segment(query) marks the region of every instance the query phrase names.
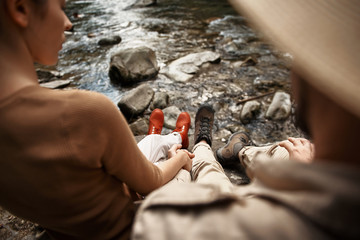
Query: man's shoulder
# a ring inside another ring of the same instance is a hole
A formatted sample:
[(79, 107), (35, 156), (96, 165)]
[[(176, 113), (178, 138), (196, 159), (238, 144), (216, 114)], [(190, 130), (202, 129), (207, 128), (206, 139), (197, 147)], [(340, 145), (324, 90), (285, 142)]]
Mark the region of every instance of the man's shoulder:
[[(133, 239), (160, 239), (164, 236), (168, 236), (172, 239), (237, 239), (241, 238), (252, 239), (280, 239), (293, 237), (307, 231), (313, 236), (317, 236), (321, 239), (324, 238), (319, 230), (311, 226), (309, 222), (304, 220), (301, 215), (296, 212), (292, 211), (287, 207), (283, 205), (260, 197), (242, 196), (236, 193), (223, 193), (220, 188), (212, 184), (180, 183), (173, 183), (163, 187), (149, 195), (138, 210), (133, 230)], [(158, 231), (152, 231), (153, 222), (156, 222)], [(288, 228), (288, 223), (291, 228)]]

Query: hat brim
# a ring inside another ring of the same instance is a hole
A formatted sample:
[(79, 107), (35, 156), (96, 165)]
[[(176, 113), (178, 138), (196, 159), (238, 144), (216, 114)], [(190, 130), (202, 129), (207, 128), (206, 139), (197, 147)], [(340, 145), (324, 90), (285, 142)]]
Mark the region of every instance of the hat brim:
[(296, 71), (320, 91), (349, 111), (360, 117), (360, 83), (359, 79), (360, 73), (360, 1), (354, 0), (331, 1), (325, 0), (280, 0), (276, 1), (262, 0), (228, 0), (232, 5), (240, 12), (274, 44), (282, 50), (294, 55)]

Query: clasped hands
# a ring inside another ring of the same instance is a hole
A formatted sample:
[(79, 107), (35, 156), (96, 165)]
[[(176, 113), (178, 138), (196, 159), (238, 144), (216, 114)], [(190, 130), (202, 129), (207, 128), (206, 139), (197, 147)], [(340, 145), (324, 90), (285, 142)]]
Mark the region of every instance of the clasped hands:
[(182, 145), (180, 144), (174, 144), (168, 151), (168, 158), (171, 158), (178, 154), (181, 154), (181, 157), (185, 159), (186, 164), (182, 168), (190, 172), (192, 168), (192, 160), (195, 156), (196, 155), (192, 153), (185, 149), (181, 149)]

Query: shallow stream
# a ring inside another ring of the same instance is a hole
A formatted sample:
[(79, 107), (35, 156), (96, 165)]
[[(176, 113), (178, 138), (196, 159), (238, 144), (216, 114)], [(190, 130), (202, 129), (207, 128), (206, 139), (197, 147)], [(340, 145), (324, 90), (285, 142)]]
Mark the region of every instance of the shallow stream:
[[(72, 87), (91, 90), (103, 93), (116, 104), (131, 87), (123, 87), (112, 84), (108, 76), (109, 64), (111, 55), (122, 49), (140, 46), (146, 46), (155, 50), (160, 68), (164, 67), (171, 61), (191, 53), (209, 50), (221, 53), (221, 62), (217, 64), (211, 64), (200, 71), (188, 82), (175, 82), (161, 74), (146, 82), (156, 91), (166, 91), (170, 96), (170, 104), (176, 106), (182, 111), (188, 111), (193, 118), (199, 105), (206, 102), (212, 104), (217, 111), (215, 126), (216, 130), (226, 129), (232, 132), (239, 130), (250, 131), (254, 141), (259, 144), (282, 140), (290, 136), (295, 136), (299, 135), (292, 122), (292, 117), (283, 121), (274, 121), (266, 119), (264, 115), (273, 95), (259, 99), (262, 105), (261, 110), (256, 119), (245, 125), (240, 122), (239, 117), (241, 106), (238, 102), (243, 99), (279, 90), (289, 92), (289, 57), (285, 54), (275, 50), (261, 40), (261, 36), (248, 27), (246, 20), (237, 14), (225, 0), (198, 0), (194, 1), (184, 0), (160, 0), (155, 6), (139, 8), (131, 7), (134, 1), (94, 0), (68, 0), (66, 12), (74, 26), (74, 32), (67, 39), (60, 54), (60, 61), (54, 69), (64, 74), (63, 79), (73, 80)], [(121, 36), (122, 42), (116, 45), (104, 47), (97, 44), (100, 39), (116, 35)], [(240, 67), (235, 64), (246, 59), (251, 60)]]

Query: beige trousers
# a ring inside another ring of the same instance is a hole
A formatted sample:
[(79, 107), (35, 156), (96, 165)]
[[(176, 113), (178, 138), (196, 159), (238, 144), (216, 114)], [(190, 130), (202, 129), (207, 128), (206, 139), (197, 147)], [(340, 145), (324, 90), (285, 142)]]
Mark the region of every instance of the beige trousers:
[(241, 164), (242, 164), (246, 169), (252, 161), (255, 158), (260, 154), (264, 154), (270, 158), (273, 159), (289, 159), (289, 154), (287, 150), (285, 148), (281, 147), (280, 147), (277, 143), (272, 145), (259, 147), (253, 146), (246, 146), (242, 149), (241, 150), (239, 154)]
[[(185, 170), (180, 170), (179, 172), (171, 182), (191, 182), (191, 181), (202, 184), (213, 184), (218, 186), (222, 192), (232, 192), (233, 186), (229, 179), (226, 175), (220, 163), (216, 160), (214, 156), (213, 151), (209, 145), (205, 143), (200, 142), (193, 147), (193, 153), (195, 154), (195, 158), (193, 160), (193, 165), (191, 173)], [(240, 162), (246, 167), (250, 164), (253, 159), (259, 154), (265, 154), (271, 158), (284, 159), (288, 159), (289, 155), (286, 149), (275, 144), (273, 145), (260, 147), (250, 146), (244, 147), (240, 152)]]

